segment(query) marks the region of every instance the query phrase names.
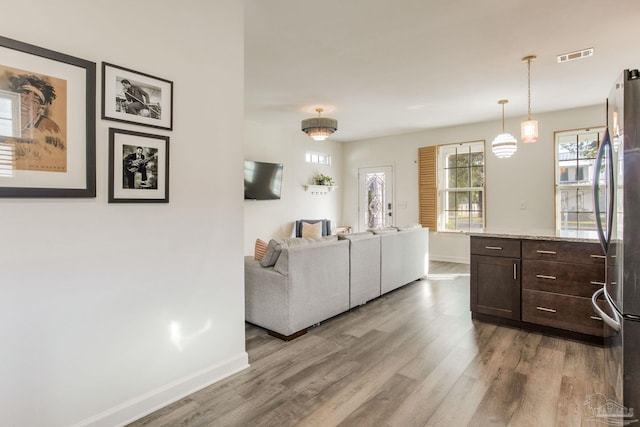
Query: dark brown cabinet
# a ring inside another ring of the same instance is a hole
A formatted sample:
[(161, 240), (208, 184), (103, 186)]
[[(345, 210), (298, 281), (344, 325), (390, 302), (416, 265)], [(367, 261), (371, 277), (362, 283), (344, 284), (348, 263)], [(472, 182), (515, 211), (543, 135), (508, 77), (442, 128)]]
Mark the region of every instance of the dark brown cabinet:
[(471, 238), (471, 288), (470, 292), (471, 300), (471, 312), (514, 320), (520, 320), (520, 302), (521, 298), (520, 273), (520, 241), (511, 239), (487, 238)]
[(471, 297), (471, 310), (475, 318), (483, 320), (492, 319), (509, 319), (509, 324), (549, 332), (562, 332), (600, 338), (603, 334), (603, 321), (596, 316), (591, 305), (591, 296), (599, 288), (603, 286), (605, 278), (605, 259), (598, 243), (527, 239), (472, 236), (470, 241), (471, 261), (470, 293)]
[(590, 335), (603, 336), (603, 321), (595, 315), (591, 303), (591, 295), (605, 284), (605, 258), (598, 243), (558, 242), (548, 241), (524, 240), (522, 244), (522, 321)]

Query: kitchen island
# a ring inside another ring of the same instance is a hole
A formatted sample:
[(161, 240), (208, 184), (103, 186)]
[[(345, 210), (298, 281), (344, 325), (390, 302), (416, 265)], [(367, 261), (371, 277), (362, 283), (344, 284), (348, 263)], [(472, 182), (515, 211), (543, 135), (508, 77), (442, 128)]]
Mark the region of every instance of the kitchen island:
[(470, 233), (470, 253), (471, 265), (470, 276), (470, 305), (473, 318), (591, 342), (602, 343), (604, 335), (603, 321), (595, 313), (591, 305), (591, 295), (605, 283), (605, 258), (595, 231), (566, 231), (544, 230), (526, 232), (492, 229), (486, 229), (482, 232)]

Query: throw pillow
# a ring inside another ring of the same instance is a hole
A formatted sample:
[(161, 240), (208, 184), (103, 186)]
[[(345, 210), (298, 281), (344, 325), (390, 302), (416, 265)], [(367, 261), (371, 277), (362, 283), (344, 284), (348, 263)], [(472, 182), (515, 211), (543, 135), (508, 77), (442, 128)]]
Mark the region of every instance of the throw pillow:
[(255, 243), (255, 254), (254, 256), (255, 260), (261, 261), (263, 258), (266, 252), (268, 244), (264, 241), (258, 238)]
[(312, 224), (306, 222), (302, 222), (302, 236), (300, 237), (307, 238), (318, 238), (322, 237), (322, 221), (320, 221)]
[(269, 267), (274, 266), (283, 248), (286, 244), (282, 240), (276, 239), (271, 239), (267, 245), (267, 249), (263, 258), (260, 262), (261, 267)]

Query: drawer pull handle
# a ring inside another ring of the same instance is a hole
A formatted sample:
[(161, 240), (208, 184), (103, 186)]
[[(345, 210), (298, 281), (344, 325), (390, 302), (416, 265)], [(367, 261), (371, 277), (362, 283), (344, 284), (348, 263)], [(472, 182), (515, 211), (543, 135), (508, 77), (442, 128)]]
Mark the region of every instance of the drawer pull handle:
[(547, 308), (539, 306), (537, 306), (536, 309), (542, 311), (551, 313), (555, 313), (558, 312), (554, 309)]
[(556, 278), (555, 276), (543, 275), (536, 275), (537, 278), (543, 279), (556, 280)]
[(494, 250), (500, 250), (504, 249), (502, 247), (494, 246), (485, 246), (485, 249)]
[(541, 250), (537, 250), (536, 252), (540, 254), (548, 254), (555, 255), (556, 253), (555, 251)]
[(604, 282), (592, 281), (591, 280), (590, 284), (598, 286), (604, 286), (605, 284)]
[(597, 316), (591, 316), (589, 317), (593, 320), (602, 321), (602, 318)]
[(591, 254), (590, 257), (598, 259), (606, 259), (606, 256), (602, 255), (597, 255)]

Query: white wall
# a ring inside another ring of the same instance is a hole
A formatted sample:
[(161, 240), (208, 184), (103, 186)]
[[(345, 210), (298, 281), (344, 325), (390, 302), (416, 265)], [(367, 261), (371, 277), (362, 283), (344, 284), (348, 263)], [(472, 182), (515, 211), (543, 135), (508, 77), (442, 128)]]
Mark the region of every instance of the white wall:
[[(267, 241), (272, 238), (291, 237), (294, 221), (298, 219), (317, 219), (326, 218), (331, 220), (332, 226), (340, 225), (342, 220), (342, 144), (328, 140), (321, 142), (314, 141), (301, 131), (293, 131), (273, 126), (267, 126), (245, 120), (245, 159), (250, 160), (283, 163), (283, 182), (281, 199), (266, 201), (244, 201), (244, 222), (245, 230), (244, 249), (245, 255), (253, 255), (255, 242), (257, 238)], [(333, 177), (338, 188), (325, 195), (314, 195), (304, 190), (304, 184), (313, 184), (313, 176), (319, 173)], [(332, 164), (329, 166), (305, 163), (305, 154), (308, 150), (332, 155)]]
[[(100, 93), (97, 94), (97, 197), (88, 199), (0, 199), (2, 293), (0, 300), (0, 426), (118, 425), (247, 366), (244, 338), (244, 311), (242, 255), (243, 205), (242, 197), (243, 59), (243, 2), (232, 0), (170, 2), (166, 0), (92, 2), (32, 0), (25, 15), (18, 4), (3, 2), (4, 10), (15, 18), (3, 20), (3, 36), (97, 62), (99, 90), (101, 60), (174, 81), (174, 131), (164, 131), (100, 120)], [(108, 130), (109, 126), (171, 136), (170, 204), (107, 204)], [(171, 338), (171, 324), (180, 329), (183, 339), (178, 346)]]
[[(343, 223), (357, 229), (358, 223), (357, 182), (357, 170), (362, 167), (392, 163), (395, 169), (395, 224), (400, 225), (418, 222), (418, 178), (417, 151), (419, 147), (477, 140), (486, 140), (486, 226), (523, 230), (550, 229), (554, 227), (554, 131), (600, 126), (605, 125), (605, 105), (601, 105), (544, 114), (536, 114), (535, 118), (539, 121), (539, 141), (534, 144), (518, 144), (518, 150), (510, 159), (499, 159), (491, 153), (491, 142), (501, 130), (501, 120), (455, 127), (426, 130), (416, 133), (345, 143), (344, 150)], [(430, 253), (431, 259), (469, 263), (469, 240), (466, 234), (430, 232)], [(505, 121), (505, 129), (519, 138), (519, 123), (525, 118), (521, 117)], [(520, 209), (523, 201), (527, 209)]]

